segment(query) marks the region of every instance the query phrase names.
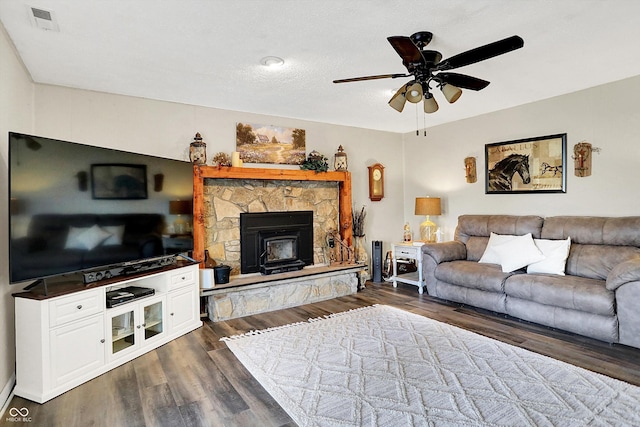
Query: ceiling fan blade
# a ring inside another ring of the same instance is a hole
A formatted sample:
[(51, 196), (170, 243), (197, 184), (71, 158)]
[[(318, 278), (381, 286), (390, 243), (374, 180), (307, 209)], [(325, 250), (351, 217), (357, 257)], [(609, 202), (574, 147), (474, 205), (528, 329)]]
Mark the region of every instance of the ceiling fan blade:
[(498, 56), (523, 47), (524, 43), (523, 39), (516, 35), (510, 37), (455, 55), (441, 62), (437, 65), (436, 70), (448, 70), (465, 66)]
[(392, 36), (387, 38), (389, 42), (403, 60), (403, 64), (408, 67), (411, 64), (419, 63), (424, 65), (424, 59), (420, 50), (413, 42), (410, 37), (402, 36)]
[(385, 74), (381, 75), (376, 75), (359, 77), (342, 79), (334, 80), (333, 83), (340, 83), (351, 82), (371, 80), (379, 79), (392, 78), (407, 77), (412, 76), (409, 74)]
[(436, 75), (437, 78), (441, 81), (463, 89), (468, 89), (478, 91), (483, 89), (491, 83), (485, 80), (470, 76), (456, 73), (443, 72)]

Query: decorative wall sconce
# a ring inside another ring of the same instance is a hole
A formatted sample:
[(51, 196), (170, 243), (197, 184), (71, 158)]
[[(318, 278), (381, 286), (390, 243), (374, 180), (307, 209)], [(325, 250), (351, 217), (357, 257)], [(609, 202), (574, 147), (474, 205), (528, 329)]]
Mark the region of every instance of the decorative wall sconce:
[(88, 190), (88, 175), (86, 171), (81, 171), (76, 174), (76, 176), (78, 180), (78, 189), (83, 192)]
[(154, 191), (156, 192), (160, 192), (163, 190), (163, 186), (164, 174), (160, 173), (154, 175)]
[(22, 214), (25, 210), (24, 201), (16, 198), (10, 198), (10, 215), (15, 216), (13, 215), (18, 215)]
[(591, 175), (592, 169), (592, 153), (601, 151), (596, 147), (592, 147), (592, 145), (586, 141), (582, 141), (574, 145), (574, 153), (572, 157), (574, 160), (574, 172), (575, 176), (580, 177), (587, 177)]
[(465, 167), (465, 172), (466, 182), (469, 183), (474, 183), (477, 181), (476, 162), (476, 158), (474, 157), (467, 157), (464, 159)]

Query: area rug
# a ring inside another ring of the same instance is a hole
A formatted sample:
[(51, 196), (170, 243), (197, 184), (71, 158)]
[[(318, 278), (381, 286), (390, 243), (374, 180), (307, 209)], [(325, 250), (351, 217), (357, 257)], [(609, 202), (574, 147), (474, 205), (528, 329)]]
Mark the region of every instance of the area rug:
[(604, 426), (640, 426), (640, 388), (626, 383), (443, 323), (392, 307), (376, 305), (282, 327), (223, 338), (237, 358), (300, 426)]

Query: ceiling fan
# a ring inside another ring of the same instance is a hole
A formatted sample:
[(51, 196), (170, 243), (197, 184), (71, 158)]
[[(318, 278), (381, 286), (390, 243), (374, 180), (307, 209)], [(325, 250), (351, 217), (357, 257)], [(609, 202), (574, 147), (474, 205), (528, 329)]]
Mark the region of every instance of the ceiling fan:
[(466, 51), (443, 60), (440, 52), (423, 49), (432, 41), (433, 33), (426, 31), (421, 31), (409, 36), (393, 36), (386, 38), (402, 59), (404, 65), (409, 73), (375, 75), (335, 80), (334, 83), (341, 83), (389, 78), (414, 77), (397, 91), (389, 101), (389, 105), (397, 111), (402, 112), (406, 101), (417, 103), (424, 98), (424, 113), (432, 113), (438, 110), (438, 105), (431, 92), (433, 84), (440, 88), (449, 103), (455, 102), (462, 94), (462, 89), (468, 89), (478, 91), (483, 89), (491, 82), (474, 77), (448, 71), (495, 57), (523, 47), (524, 43), (523, 39), (516, 35)]

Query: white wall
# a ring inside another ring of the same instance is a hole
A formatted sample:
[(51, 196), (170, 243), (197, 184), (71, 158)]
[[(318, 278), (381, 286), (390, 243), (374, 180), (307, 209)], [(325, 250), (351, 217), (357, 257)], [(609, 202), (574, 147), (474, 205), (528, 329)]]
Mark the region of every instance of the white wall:
[[(369, 250), (372, 240), (382, 240), (386, 246), (402, 237), (402, 215), (397, 215), (403, 204), (402, 135), (398, 134), (313, 122), (215, 109), (45, 85), (35, 85), (35, 135), (185, 160), (188, 159), (188, 147), (196, 132), (200, 132), (207, 144), (208, 160), (221, 151), (229, 154), (235, 150), (235, 128), (237, 122), (248, 122), (306, 129), (306, 151), (317, 150), (330, 159), (330, 168), (333, 164), (333, 155), (342, 144), (349, 157), (349, 170), (352, 174), (353, 203), (357, 210), (366, 205), (367, 216), (366, 229)], [(368, 165), (381, 162), (385, 167), (385, 198), (378, 202), (371, 202), (368, 197)], [(265, 166), (245, 164), (246, 167)]]
[[(0, 253), (6, 254), (8, 250), (8, 209), (7, 205), (8, 195), (8, 189), (5, 184), (8, 179), (8, 134), (9, 130), (27, 132), (32, 132), (33, 86), (30, 77), (15, 53), (3, 26), (0, 23), (0, 147), (0, 202), (4, 206), (0, 211)], [(14, 302), (11, 293), (18, 290), (8, 285), (8, 257), (4, 254), (0, 259), (0, 408), (4, 404), (14, 383), (15, 361)]]
[[(459, 214), (533, 214), (542, 216), (565, 215), (623, 216), (628, 215), (640, 215), (640, 201), (634, 189), (640, 181), (640, 145), (637, 140), (640, 133), (640, 107), (634, 95), (640, 91), (640, 76), (514, 108), (427, 129), (427, 138), (410, 133), (404, 135), (405, 187), (404, 213), (415, 231), (424, 218), (413, 215), (415, 196), (438, 196), (442, 198), (443, 215), (433, 218), (443, 229), (446, 239), (452, 239)], [(485, 144), (554, 134), (567, 133), (567, 182), (565, 194), (485, 194)], [(574, 175), (572, 155), (574, 145), (583, 140), (602, 150), (592, 156), (592, 176), (579, 178)], [(465, 179), (464, 160), (468, 155), (477, 157), (478, 182), (469, 185)], [(463, 95), (458, 102), (465, 102)]]

